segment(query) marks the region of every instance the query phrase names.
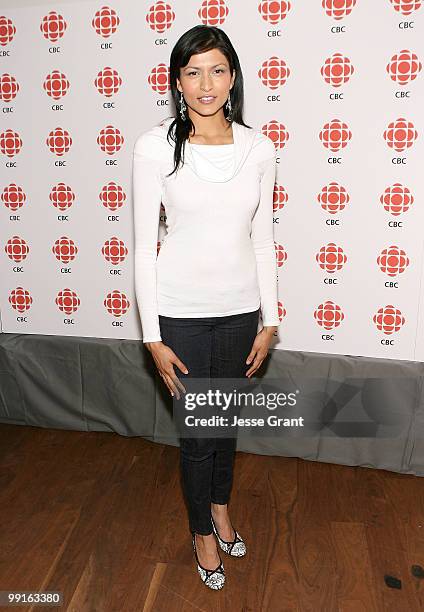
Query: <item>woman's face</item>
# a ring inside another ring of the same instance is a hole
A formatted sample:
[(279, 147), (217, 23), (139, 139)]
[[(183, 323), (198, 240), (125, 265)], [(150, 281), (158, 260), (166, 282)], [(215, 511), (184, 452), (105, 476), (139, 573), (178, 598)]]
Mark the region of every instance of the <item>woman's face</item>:
[[(235, 70), (231, 78), (230, 68), (227, 60), (224, 54), (216, 48), (203, 53), (192, 55), (187, 65), (180, 69), (180, 79), (177, 78), (177, 87), (179, 91), (183, 93), (186, 104), (191, 110), (203, 116), (213, 115), (219, 111), (228, 100), (229, 91), (233, 85), (235, 77)], [(212, 101), (207, 100), (208, 97), (212, 97)]]

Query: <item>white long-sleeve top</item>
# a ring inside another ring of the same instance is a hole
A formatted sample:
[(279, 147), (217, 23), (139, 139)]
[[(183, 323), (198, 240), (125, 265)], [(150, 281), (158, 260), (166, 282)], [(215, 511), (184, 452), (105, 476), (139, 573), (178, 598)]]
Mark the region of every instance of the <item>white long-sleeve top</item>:
[[(195, 145), (186, 141), (184, 166), (170, 177), (165, 176), (174, 168), (173, 154), (175, 143), (167, 141), (167, 130), (173, 118), (168, 118), (136, 138), (133, 154), (133, 189), (135, 244), (135, 291), (140, 314), (144, 343), (162, 340), (158, 314), (174, 317), (201, 317), (230, 315), (261, 309), (263, 326), (278, 326), (277, 266), (273, 232), (273, 194), (276, 167), (274, 143), (263, 133), (233, 122), (233, 145)], [(167, 233), (157, 254), (158, 231), (161, 201), (165, 209)]]

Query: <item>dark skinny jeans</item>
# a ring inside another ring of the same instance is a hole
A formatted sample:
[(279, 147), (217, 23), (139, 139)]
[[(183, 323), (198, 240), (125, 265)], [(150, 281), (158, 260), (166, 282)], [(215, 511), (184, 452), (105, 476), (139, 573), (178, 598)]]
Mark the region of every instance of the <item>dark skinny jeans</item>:
[[(190, 371), (186, 375), (174, 364), (174, 371), (184, 386), (184, 379), (189, 377), (202, 378), (246, 378), (245, 374), (251, 366), (245, 363), (250, 352), (258, 329), (259, 309), (252, 312), (223, 316), (192, 318), (181, 318), (159, 315), (159, 319), (162, 341), (172, 349)], [(190, 531), (203, 535), (213, 534), (211, 519), (211, 502), (218, 504), (228, 504), (233, 478), (233, 466), (237, 438), (190, 438), (180, 437), (180, 466), (184, 493), (187, 501)]]

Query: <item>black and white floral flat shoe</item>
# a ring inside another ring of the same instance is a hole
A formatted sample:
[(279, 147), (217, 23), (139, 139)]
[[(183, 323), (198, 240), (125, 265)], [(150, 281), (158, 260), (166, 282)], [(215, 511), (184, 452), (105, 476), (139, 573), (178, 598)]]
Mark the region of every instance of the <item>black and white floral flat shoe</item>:
[(227, 542), (221, 539), (218, 532), (212, 517), (211, 515), (211, 519), (214, 532), (218, 540), (219, 545), (222, 550), (228, 554), (235, 557), (241, 557), (245, 555), (247, 551), (245, 543), (237, 531), (234, 529), (235, 533), (235, 537), (233, 541)]
[(196, 560), (197, 564), (197, 569), (200, 576), (205, 585), (212, 589), (217, 590), (222, 589), (225, 583), (225, 575), (224, 566), (220, 556), (220, 563), (216, 569), (207, 569), (200, 565), (197, 553), (195, 539), (195, 535), (196, 534), (192, 533), (192, 541)]

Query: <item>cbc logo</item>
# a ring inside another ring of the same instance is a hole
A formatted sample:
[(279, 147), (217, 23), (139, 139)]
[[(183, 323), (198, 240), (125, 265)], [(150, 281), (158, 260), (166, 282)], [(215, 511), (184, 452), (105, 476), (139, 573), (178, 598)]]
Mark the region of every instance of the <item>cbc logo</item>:
[(49, 195), (49, 199), (53, 206), (61, 211), (65, 211), (72, 206), (75, 200), (75, 195), (71, 187), (62, 182), (61, 182), (52, 187)]
[(99, 93), (106, 97), (110, 97), (117, 93), (118, 93), (123, 81), (117, 70), (113, 69), (107, 66), (98, 72), (94, 84)]
[(13, 39), (16, 33), (16, 28), (13, 23), (10, 19), (4, 16), (0, 16), (0, 45), (5, 46), (9, 44)]
[(340, 306), (336, 304), (330, 300), (328, 300), (318, 305), (314, 312), (314, 318), (318, 325), (322, 327), (326, 330), (331, 330), (339, 326), (344, 319), (344, 314)]
[(163, 63), (159, 63), (156, 67), (152, 69), (148, 77), (148, 82), (152, 89), (152, 90), (161, 95), (165, 94), (169, 91), (170, 87), (169, 80), (169, 67)]
[(347, 260), (347, 256), (345, 255), (342, 247), (338, 246), (334, 243), (331, 242), (326, 245), (322, 246), (316, 256), (316, 260), (321, 269), (330, 274), (331, 274), (342, 269)]
[(273, 142), (276, 148), (276, 149), (284, 147), (289, 139), (289, 134), (284, 125), (280, 123), (276, 120), (272, 120), (267, 123), (263, 125), (261, 129), (262, 133), (270, 138)]
[(26, 259), (29, 252), (29, 247), (26, 241), (22, 238), (16, 235), (7, 241), (5, 248), (5, 252), (10, 259), (17, 263), (21, 262)]
[(109, 155), (114, 155), (115, 153), (120, 151), (124, 142), (124, 138), (119, 130), (111, 125), (108, 125), (100, 131), (99, 135), (97, 138), (97, 143), (103, 151)]
[(399, 183), (395, 183), (385, 189), (384, 193), (380, 197), (380, 201), (386, 211), (394, 216), (398, 216), (403, 213), (408, 211), (410, 207), (414, 202), (414, 198), (409, 189)]
[(72, 144), (72, 139), (68, 131), (60, 127), (56, 127), (55, 129), (50, 132), (46, 140), (46, 144), (51, 152), (58, 156), (62, 156), (66, 153), (68, 153)]
[(73, 240), (66, 236), (62, 236), (56, 240), (52, 248), (52, 251), (55, 256), (57, 260), (64, 264), (67, 264), (74, 260), (78, 251), (78, 249)]
[(61, 311), (68, 315), (70, 315), (77, 311), (80, 305), (80, 299), (76, 293), (69, 288), (66, 288), (61, 291), (59, 291), (55, 299), (55, 302), (59, 309)]
[(422, 65), (416, 54), (408, 50), (403, 50), (393, 56), (388, 64), (387, 63), (386, 69), (391, 79), (400, 85), (404, 85), (414, 80), (415, 80), (422, 68)]
[(418, 136), (418, 134), (414, 127), (413, 123), (404, 118), (399, 118), (389, 124), (383, 135), (388, 146), (398, 152), (402, 152), (413, 145)]
[(335, 88), (339, 87), (347, 83), (354, 71), (352, 64), (348, 58), (339, 53), (335, 53), (330, 57), (326, 59), (324, 64), (321, 68), (321, 74), (327, 84), (329, 84)]
[(10, 292), (8, 300), (12, 307), (14, 309), (21, 313), (25, 312), (30, 309), (33, 302), (33, 299), (30, 294), (27, 290), (20, 286)]
[(263, 62), (261, 67), (258, 72), (258, 75), (262, 83), (270, 89), (274, 90), (285, 84), (290, 74), (290, 70), (284, 61), (276, 56), (273, 56)]
[(7, 73), (5, 73), (0, 76), (0, 99), (4, 102), (10, 102), (15, 99), (18, 92), (20, 88), (18, 83), (14, 77)]
[[(108, 312), (116, 318), (120, 317), (126, 314), (130, 306), (130, 303), (126, 295), (122, 292), (118, 290), (114, 290), (108, 293), (104, 301), (104, 305)], [(122, 326), (122, 322), (113, 321), (112, 326)]]
[(8, 129), (0, 134), (0, 149), (3, 154), (10, 158), (20, 153), (22, 146), (23, 142), (18, 133), (11, 129)]
[(58, 100), (66, 95), (69, 89), (70, 84), (65, 74), (64, 74), (58, 70), (54, 70), (46, 76), (45, 81), (44, 79), (43, 87), (47, 94), (55, 100)]
[(276, 255), (277, 267), (282, 267), (286, 261), (287, 259), (287, 253), (283, 246), (274, 242), (275, 251)]
[(404, 16), (408, 16), (421, 7), (422, 1), (420, 0), (390, 0), (392, 4), (394, 9), (399, 12)]
[(228, 16), (229, 10), (224, 0), (204, 0), (198, 12), (198, 16), (201, 21), (204, 25), (214, 26), (218, 26), (223, 24), (227, 16)]
[(3, 203), (8, 208), (12, 211), (16, 211), (25, 204), (26, 200), (26, 195), (22, 188), (14, 183), (11, 183), (4, 188), (0, 196)]
[[(394, 306), (390, 304), (383, 307), (381, 307), (373, 317), (373, 321), (379, 331), (381, 331), (387, 336), (399, 331), (405, 322), (405, 318), (402, 314), (401, 311)], [(382, 341), (382, 344), (386, 344), (386, 341)]]
[(336, 182), (332, 182), (323, 187), (317, 197), (317, 199), (323, 210), (331, 214), (336, 214), (343, 210), (349, 202), (350, 198), (346, 188)]
[(128, 254), (128, 250), (124, 242), (115, 236), (114, 236), (107, 240), (106, 240), (101, 250), (102, 253), (106, 261), (107, 261), (113, 265), (117, 265), (125, 260)]
[(115, 33), (120, 23), (120, 20), (115, 10), (110, 7), (104, 6), (96, 12), (92, 20), (92, 26), (98, 35), (104, 38), (108, 38)]
[(280, 185), (275, 185), (273, 193), (273, 213), (282, 210), (288, 202), (288, 194), (284, 187)]
[(149, 9), (146, 15), (146, 21), (150, 28), (160, 34), (164, 32), (172, 26), (175, 19), (175, 14), (170, 5), (165, 2), (159, 0), (153, 5)]
[(67, 24), (63, 16), (59, 14), (54, 11), (51, 11), (45, 16), (43, 18), (40, 25), (40, 29), (44, 37), (51, 42), (55, 43), (61, 38), (62, 38), (67, 28)]
[(409, 265), (410, 261), (405, 251), (394, 244), (381, 251), (380, 255), (377, 258), (377, 263), (381, 271), (391, 277), (397, 276), (403, 273)]
[(278, 314), (280, 322), (282, 321), (285, 316), (286, 316), (287, 312), (282, 302), (280, 301), (278, 301)]
[(338, 119), (334, 119), (325, 124), (319, 134), (320, 141), (322, 142), (323, 146), (334, 152), (338, 152), (340, 149), (345, 148), (352, 137), (352, 134), (347, 125)]
[(322, 0), (322, 6), (324, 9), (326, 14), (336, 20), (340, 20), (349, 15), (352, 11), (356, 4), (356, 0)]
[(259, 13), (264, 21), (274, 25), (284, 20), (287, 16), (291, 8), (291, 3), (288, 1), (280, 2), (276, 2), (272, 0), (265, 0), (259, 3), (258, 9)]
[[(99, 194), (100, 201), (104, 207), (113, 212), (117, 211), (120, 208), (125, 204), (126, 198), (126, 194), (122, 186), (118, 185), (113, 180), (104, 185)], [(119, 216), (115, 215), (116, 219), (113, 220), (119, 220)]]

